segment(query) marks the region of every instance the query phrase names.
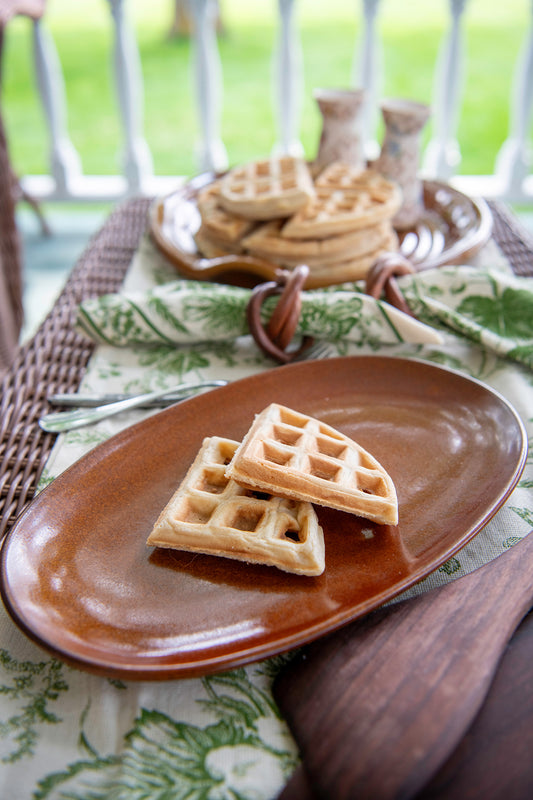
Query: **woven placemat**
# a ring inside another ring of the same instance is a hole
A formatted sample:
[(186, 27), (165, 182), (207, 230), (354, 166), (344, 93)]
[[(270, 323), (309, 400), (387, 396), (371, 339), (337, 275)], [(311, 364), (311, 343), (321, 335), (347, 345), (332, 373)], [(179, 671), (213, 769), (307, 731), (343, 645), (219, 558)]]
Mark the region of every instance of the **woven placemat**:
[(50, 410), (46, 398), (51, 392), (76, 392), (94, 347), (87, 339), (74, 331), (76, 308), (82, 300), (119, 290), (136, 248), (146, 228), (149, 199), (136, 199), (119, 206), (110, 216), (103, 227), (91, 240), (76, 265), (49, 315), (45, 319), (33, 338), (20, 349), (13, 363), (0, 384), (0, 539), (4, 535), (35, 492), (39, 478), (56, 438), (42, 431), (38, 425), (38, 418)]
[[(77, 307), (82, 300), (118, 290), (147, 224), (147, 212), (151, 200), (142, 198), (129, 201), (118, 207), (91, 241), (77, 263), (53, 308), (31, 340), (21, 348), (0, 386), (0, 538), (2, 538), (25, 506), (34, 496), (39, 478), (55, 441), (55, 436), (43, 432), (38, 425), (38, 418), (49, 410), (46, 398), (51, 392), (76, 392), (94, 348), (93, 344), (73, 330)], [(533, 275), (533, 239), (503, 204), (491, 203), (494, 220), (494, 238), (517, 275)]]

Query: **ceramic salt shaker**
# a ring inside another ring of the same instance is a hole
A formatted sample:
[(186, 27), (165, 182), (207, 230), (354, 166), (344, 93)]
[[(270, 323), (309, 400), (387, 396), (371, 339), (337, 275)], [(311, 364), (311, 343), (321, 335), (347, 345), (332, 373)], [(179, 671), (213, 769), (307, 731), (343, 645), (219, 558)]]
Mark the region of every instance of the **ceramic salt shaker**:
[(313, 165), (313, 172), (317, 174), (330, 163), (340, 160), (354, 167), (363, 169), (366, 165), (360, 130), (360, 113), (362, 109), (366, 93), (361, 89), (315, 89), (313, 95), (322, 116), (322, 128), (317, 155)]
[(385, 132), (380, 155), (373, 166), (386, 177), (397, 182), (401, 187), (403, 194), (403, 203), (393, 220), (394, 226), (399, 229), (407, 229), (415, 225), (424, 210), (423, 195), (423, 185), (419, 175), (421, 143), (421, 133), (431, 114), (430, 106), (410, 100), (398, 98), (385, 100), (381, 104), (381, 110), (385, 126)]

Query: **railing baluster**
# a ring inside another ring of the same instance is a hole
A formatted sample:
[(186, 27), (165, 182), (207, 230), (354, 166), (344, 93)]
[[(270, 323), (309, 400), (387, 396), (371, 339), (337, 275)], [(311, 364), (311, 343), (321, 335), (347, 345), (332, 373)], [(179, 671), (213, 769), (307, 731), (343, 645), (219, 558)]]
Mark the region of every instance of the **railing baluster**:
[(196, 160), (201, 171), (221, 171), (227, 167), (228, 161), (226, 149), (220, 135), (220, 111), (222, 92), (222, 71), (216, 33), (216, 27), (218, 11), (216, 3), (211, 0), (192, 0), (191, 5), (195, 25), (194, 40), (196, 88), (202, 138), (197, 148)]
[(299, 130), (303, 84), (303, 77), (301, 49), (295, 18), (295, 0), (278, 0), (280, 25), (274, 68), (277, 91), (277, 114), (279, 131), (278, 140), (274, 148), (275, 152), (298, 156), (303, 154), (303, 148), (299, 136)]
[(40, 20), (33, 22), (33, 46), (38, 88), (42, 103), (50, 137), (50, 160), (52, 177), (55, 183), (54, 193), (58, 199), (68, 198), (74, 185), (81, 175), (81, 164), (79, 156), (67, 133), (66, 95), (61, 66), (54, 41)]
[(513, 197), (518, 201), (524, 197), (524, 182), (528, 175), (531, 166), (530, 147), (528, 140), (528, 132), (533, 109), (533, 1), (530, 6), (530, 27), (519, 55), (513, 81), (511, 98), (509, 135), (497, 156), (495, 172), (502, 183), (502, 189), (509, 197)]
[(109, 0), (114, 26), (115, 41), (114, 52), (115, 75), (119, 105), (125, 142), (123, 160), (123, 170), (127, 183), (129, 193), (136, 193), (142, 190), (143, 186), (153, 175), (153, 166), (151, 153), (147, 143), (142, 134), (143, 106), (143, 87), (142, 70), (139, 53), (135, 37), (124, 12), (124, 0)]
[[(50, 172), (45, 175), (22, 175), (22, 187), (37, 200), (114, 201), (133, 193), (164, 194), (175, 186), (176, 176), (154, 176), (150, 151), (142, 132), (143, 103), (141, 62), (133, 30), (127, 21), (125, 0), (107, 0), (115, 28), (115, 67), (118, 101), (123, 129), (125, 162), (123, 175), (83, 175), (79, 154), (68, 136), (65, 86), (60, 61), (52, 38), (44, 22), (34, 22), (33, 29), (36, 76), (50, 142)], [(493, 175), (458, 175), (460, 152), (456, 134), (461, 102), (462, 78), (462, 27), (467, 0), (448, 0), (450, 22), (435, 69), (435, 86), (433, 102), (433, 136), (426, 150), (423, 166), (423, 174), (450, 181), (467, 194), (498, 198), (512, 202), (533, 202), (533, 176), (530, 172), (530, 127), (533, 111), (533, 1), (529, 2), (529, 27), (515, 68), (508, 137), (500, 148)], [(222, 69), (217, 39), (218, 6), (216, 0), (190, 0), (189, 8), (194, 21), (193, 63), (200, 132), (196, 163), (198, 169), (217, 171), (227, 168), (228, 156), (220, 134), (222, 91)], [(274, 151), (301, 155), (300, 129), (304, 79), (296, 0), (278, 0), (279, 26), (273, 67), (276, 83), (276, 113), (278, 128)], [(378, 0), (359, 0), (362, 36), (356, 49), (351, 77), (353, 85), (366, 89), (367, 99), (362, 122), (366, 156), (372, 158), (377, 154), (377, 111), (382, 89), (381, 43), (377, 29), (378, 15), (385, 4)]]
[(379, 153), (379, 145), (376, 139), (376, 124), (378, 100), (381, 93), (380, 88), (382, 72), (381, 45), (376, 33), (376, 20), (379, 9), (380, 0), (363, 0), (364, 28), (360, 43), (360, 56), (354, 60), (353, 77), (353, 82), (356, 88), (363, 88), (365, 92), (365, 101), (361, 116), (361, 132), (366, 156), (371, 159), (375, 159)]
[(459, 144), (456, 138), (456, 134), (462, 84), (463, 48), (461, 24), (467, 0), (450, 0), (451, 25), (449, 33), (444, 42), (437, 64), (435, 100), (433, 106), (434, 134), (426, 150), (424, 162), (424, 172), (431, 176), (446, 180), (450, 178), (458, 168), (461, 160)]

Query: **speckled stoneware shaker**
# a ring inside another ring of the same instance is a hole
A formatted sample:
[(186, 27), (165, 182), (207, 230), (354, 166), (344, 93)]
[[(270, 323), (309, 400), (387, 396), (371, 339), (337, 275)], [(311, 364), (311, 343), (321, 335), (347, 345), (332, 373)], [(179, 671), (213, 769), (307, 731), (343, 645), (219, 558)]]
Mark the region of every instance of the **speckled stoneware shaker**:
[(421, 133), (431, 114), (431, 107), (408, 99), (387, 99), (381, 103), (381, 110), (385, 126), (385, 132), (380, 155), (374, 164), (375, 168), (388, 178), (394, 180), (401, 186), (403, 193), (403, 201), (402, 206), (393, 220), (394, 226), (399, 229), (406, 229), (415, 225), (423, 210), (423, 186), (419, 174), (421, 142)]
[(360, 113), (362, 109), (366, 93), (361, 89), (314, 89), (313, 96), (318, 105), (322, 118), (322, 128), (317, 155), (312, 167), (315, 174), (334, 161), (340, 160), (362, 170), (365, 166), (364, 150), (360, 130)]

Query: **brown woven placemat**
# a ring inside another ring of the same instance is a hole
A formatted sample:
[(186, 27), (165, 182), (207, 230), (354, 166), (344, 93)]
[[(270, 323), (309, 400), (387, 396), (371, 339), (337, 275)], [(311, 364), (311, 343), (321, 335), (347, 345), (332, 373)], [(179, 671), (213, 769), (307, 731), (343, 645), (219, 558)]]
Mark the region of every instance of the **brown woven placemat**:
[[(38, 425), (38, 418), (48, 410), (47, 396), (54, 392), (76, 391), (95, 346), (73, 330), (77, 306), (84, 299), (105, 294), (119, 289), (136, 248), (146, 228), (147, 213), (150, 201), (146, 199), (136, 199), (119, 206), (92, 240), (78, 262), (53, 308), (33, 338), (21, 348), (0, 386), (0, 538), (4, 536), (19, 514), (34, 495), (40, 475), (55, 441), (55, 436), (43, 432)], [(516, 274), (525, 275), (533, 274), (533, 239), (502, 204), (491, 204), (494, 218), (494, 239), (510, 262)]]
[(13, 363), (0, 384), (0, 540), (27, 503), (34, 495), (40, 475), (55, 441), (55, 436), (43, 432), (38, 425), (38, 418), (50, 409), (46, 399), (51, 392), (71, 392), (77, 389), (94, 347), (87, 339), (74, 331), (76, 308), (83, 299), (117, 291), (120, 287), (135, 250), (146, 227), (149, 200), (139, 198), (118, 207), (91, 241), (74, 268), (60, 296), (33, 338), (20, 349)]
[(493, 237), (500, 249), (509, 261), (516, 275), (529, 276), (533, 275), (533, 236), (520, 222), (507, 207), (506, 205), (500, 202), (489, 203), (493, 216)]

